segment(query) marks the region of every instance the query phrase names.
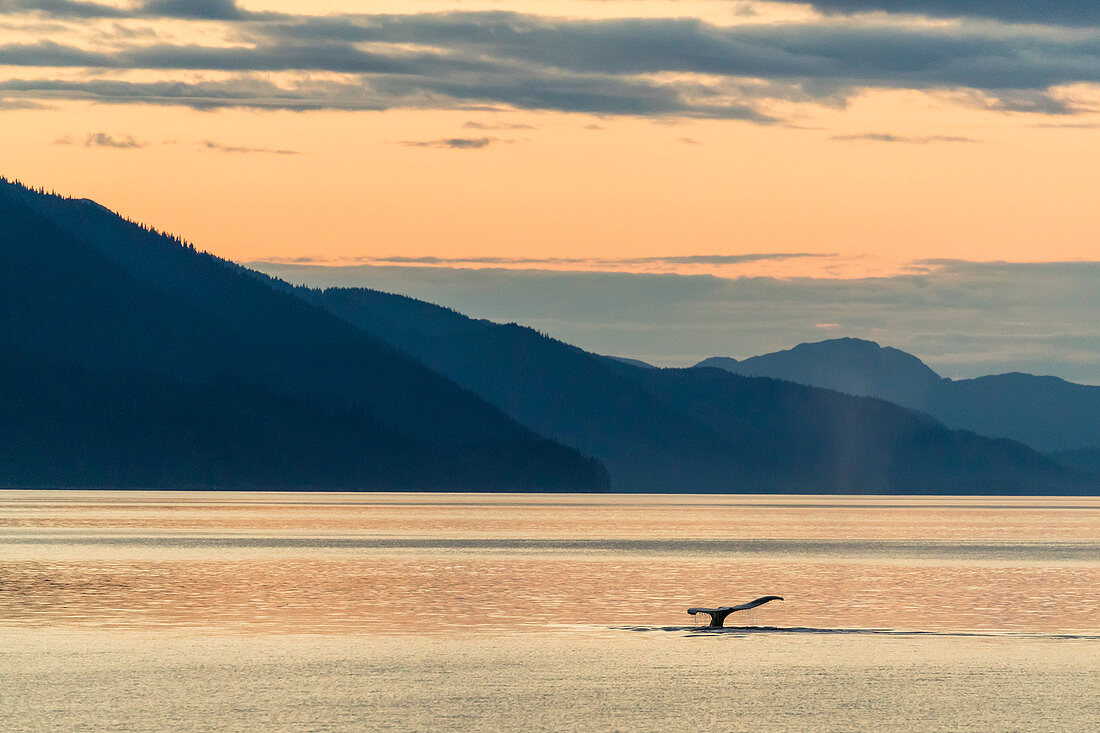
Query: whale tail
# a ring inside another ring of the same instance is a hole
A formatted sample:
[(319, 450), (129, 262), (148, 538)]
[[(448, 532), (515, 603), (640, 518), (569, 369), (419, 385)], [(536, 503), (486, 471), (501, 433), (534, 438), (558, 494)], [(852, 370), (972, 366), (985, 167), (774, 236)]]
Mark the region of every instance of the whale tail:
[(734, 612), (753, 609), (757, 607), (776, 600), (780, 601), (784, 600), (781, 596), (769, 595), (736, 606), (713, 608), (691, 607), (687, 612), (692, 615), (701, 614), (709, 614), (711, 618), (709, 628), (720, 628), (724, 626), (725, 619)]

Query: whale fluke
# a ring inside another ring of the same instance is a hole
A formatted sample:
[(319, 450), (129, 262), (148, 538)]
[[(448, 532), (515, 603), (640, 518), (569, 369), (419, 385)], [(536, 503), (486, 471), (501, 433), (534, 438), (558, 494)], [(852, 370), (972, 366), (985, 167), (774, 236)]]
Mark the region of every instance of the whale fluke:
[(722, 628), (727, 617), (736, 611), (749, 610), (772, 601), (778, 600), (780, 601), (784, 600), (781, 596), (769, 595), (761, 597), (749, 602), (734, 606), (727, 607), (711, 608), (694, 607), (687, 610), (689, 614), (694, 615), (701, 613), (709, 614), (711, 618), (709, 628)]

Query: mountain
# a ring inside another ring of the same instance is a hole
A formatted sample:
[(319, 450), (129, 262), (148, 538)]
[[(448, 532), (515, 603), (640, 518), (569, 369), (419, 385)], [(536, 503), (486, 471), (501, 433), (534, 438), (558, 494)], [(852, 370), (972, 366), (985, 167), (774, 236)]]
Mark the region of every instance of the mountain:
[(1015, 439), (1044, 451), (1075, 450), (1100, 447), (1100, 387), (1072, 383), (1056, 377), (1011, 373), (961, 380), (945, 380), (933, 391), (923, 409), (948, 424), (975, 430), (984, 434)]
[(0, 485), (521, 490), (606, 490), (607, 472), (595, 461), (531, 432), (480, 398), (384, 342), (264, 281), (256, 274), (145, 227), (130, 223), (92, 202), (64, 198), (0, 180)]
[(642, 368), (656, 368), (655, 366), (647, 362), (641, 360), (617, 356), (605, 356), (604, 358)]
[(1060, 464), (1069, 468), (1091, 474), (1100, 477), (1100, 448), (1066, 451), (1058, 451), (1050, 453), (1048, 457)]
[(816, 343), (799, 345), (790, 350), (754, 357), (740, 361), (724, 357), (715, 357), (699, 362), (697, 367), (714, 367), (745, 376), (766, 377), (833, 389), (851, 394), (873, 396), (907, 406), (917, 404), (942, 380), (938, 375), (914, 356), (893, 348), (884, 348), (873, 342), (850, 338), (845, 338)]
[(591, 354), (525, 327), (468, 318), (452, 310), (410, 298), (366, 289), (333, 288), (324, 290), (296, 288), (298, 296), (391, 343), (473, 391), (531, 429), (599, 459), (610, 471), (613, 491), (912, 493), (1027, 493), (1092, 491), (1095, 484), (1018, 443), (949, 430), (931, 418), (884, 401), (770, 379), (738, 377), (718, 369), (658, 369)]
[(1076, 384), (1054, 377), (1015, 373), (961, 380), (944, 379), (910, 354), (866, 340), (844, 338), (800, 345), (788, 350), (737, 361), (720, 357), (702, 360), (697, 367), (717, 367), (739, 375), (762, 376), (884, 399), (931, 415), (949, 427), (970, 430), (985, 435), (1020, 441), (1044, 452), (1100, 448), (1100, 387)]

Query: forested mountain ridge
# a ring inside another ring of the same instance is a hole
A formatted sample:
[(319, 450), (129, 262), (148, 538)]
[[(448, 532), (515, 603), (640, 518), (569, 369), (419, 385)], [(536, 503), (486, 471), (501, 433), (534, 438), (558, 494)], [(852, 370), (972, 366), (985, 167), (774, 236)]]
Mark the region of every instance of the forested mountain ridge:
[[(513, 490), (604, 490), (608, 483), (600, 464), (531, 432), (476, 396), (384, 342), (285, 292), (277, 291), (245, 269), (124, 219), (90, 202), (37, 192), (8, 181), (0, 181), (0, 344), (6, 370), (0, 414), (1, 434), (0, 485), (146, 485), (177, 486)], [(295, 466), (284, 456), (314, 457)]]

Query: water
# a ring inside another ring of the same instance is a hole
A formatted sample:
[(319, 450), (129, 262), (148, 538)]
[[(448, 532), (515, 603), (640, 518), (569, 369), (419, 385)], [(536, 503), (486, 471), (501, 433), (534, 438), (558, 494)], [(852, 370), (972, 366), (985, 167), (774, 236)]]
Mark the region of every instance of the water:
[[(8, 491), (0, 496), (0, 729), (247, 730), (262, 727), (308, 730), (416, 729), (647, 730), (682, 728), (813, 730), (889, 729), (1090, 729), (1100, 717), (1100, 499), (942, 498), (335, 494)], [(686, 607), (735, 604), (771, 593), (787, 599), (731, 616), (724, 631), (694, 628)]]

